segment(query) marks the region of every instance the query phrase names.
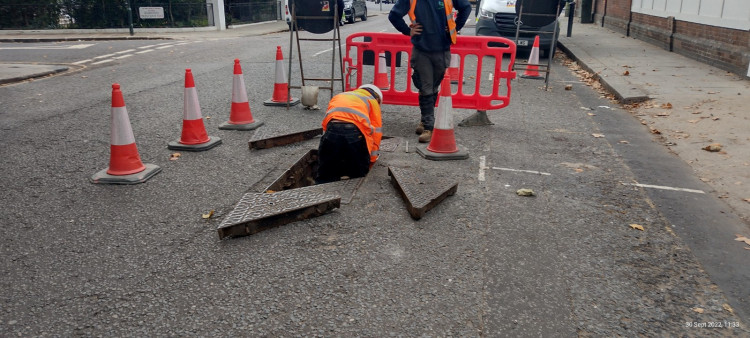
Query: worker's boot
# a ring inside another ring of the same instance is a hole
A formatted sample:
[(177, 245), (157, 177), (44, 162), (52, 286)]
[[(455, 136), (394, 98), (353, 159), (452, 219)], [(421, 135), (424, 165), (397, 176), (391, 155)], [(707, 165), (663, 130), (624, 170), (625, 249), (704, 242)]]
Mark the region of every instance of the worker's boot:
[(421, 121), (418, 126), (416, 131), (420, 136), (424, 134), (427, 128), (431, 128), (434, 123), (434, 107), (435, 101), (433, 95), (426, 95), (428, 96), (418, 95), (421, 117)]

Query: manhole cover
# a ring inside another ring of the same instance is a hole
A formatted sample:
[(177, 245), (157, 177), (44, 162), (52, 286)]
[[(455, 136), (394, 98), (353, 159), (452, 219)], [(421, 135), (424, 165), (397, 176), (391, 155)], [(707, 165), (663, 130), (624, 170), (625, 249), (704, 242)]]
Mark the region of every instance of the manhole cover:
[(407, 209), (413, 219), (421, 219), (425, 213), (433, 208), (449, 196), (453, 195), (457, 192), (458, 181), (452, 181), (436, 180), (434, 177), (426, 175), (417, 175), (415, 172), (400, 168), (394, 167), (388, 167), (388, 173), (391, 177), (391, 181), (393, 185), (399, 192), (406, 204)]
[(217, 228), (220, 238), (250, 235), (275, 227), (302, 220), (322, 215), (340, 206), (340, 197), (315, 186), (294, 189), (271, 193), (248, 193), (243, 196), (232, 212), (229, 213)]
[(258, 129), (249, 142), (249, 149), (264, 149), (296, 143), (311, 139), (319, 135), (323, 135), (323, 128), (318, 128), (294, 132), (278, 131), (271, 129), (262, 129)]

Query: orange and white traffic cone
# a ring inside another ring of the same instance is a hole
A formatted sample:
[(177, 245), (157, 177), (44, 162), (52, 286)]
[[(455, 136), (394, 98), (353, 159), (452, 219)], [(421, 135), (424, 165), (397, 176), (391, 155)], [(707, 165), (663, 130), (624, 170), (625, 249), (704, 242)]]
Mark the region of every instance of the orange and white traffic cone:
[(463, 83), (463, 78), (459, 75), (460, 58), (458, 54), (451, 54), (451, 58), (449, 67), (448, 69), (451, 80), (450, 83), (455, 84), (459, 83), (459, 82)]
[(229, 120), (219, 126), (219, 129), (228, 130), (253, 130), (261, 126), (263, 122), (254, 120), (251, 112), (242, 71), (239, 59), (234, 59), (234, 69), (232, 95), (232, 100)]
[(535, 38), (529, 58), (526, 69), (521, 76), (522, 78), (539, 79), (545, 79), (540, 75), (538, 71), (539, 67), (538, 68), (539, 62), (539, 37), (538, 34)]
[(121, 184), (133, 184), (142, 183), (161, 171), (161, 168), (152, 164), (142, 164), (135, 141), (124, 100), (119, 84), (116, 83), (112, 85), (111, 124), (110, 147), (110, 160), (109, 167), (94, 174), (90, 179), (92, 183)]
[(417, 152), (425, 158), (432, 160), (454, 160), (467, 159), (469, 156), (468, 151), (463, 147), (456, 145), (453, 123), (451, 90), (450, 81), (450, 75), (446, 73), (441, 83), (439, 100), (435, 115), (435, 124), (429, 144), (425, 146), (421, 145), (417, 146)]
[(390, 88), (390, 84), (388, 80), (386, 61), (386, 54), (383, 52), (379, 53), (379, 58), (378, 71), (375, 75), (373, 84), (377, 87), (383, 90), (387, 90)]
[(183, 116), (183, 126), (180, 141), (168, 142), (168, 149), (174, 150), (197, 151), (202, 151), (210, 149), (222, 143), (220, 138), (207, 135), (201, 112), (200, 106), (191, 69), (186, 69), (185, 80)]
[(281, 46), (277, 46), (275, 69), (275, 78), (274, 91), (271, 99), (264, 101), (264, 105), (269, 106), (294, 106), (301, 101), (297, 98), (290, 97), (287, 79), (284, 71), (283, 56)]

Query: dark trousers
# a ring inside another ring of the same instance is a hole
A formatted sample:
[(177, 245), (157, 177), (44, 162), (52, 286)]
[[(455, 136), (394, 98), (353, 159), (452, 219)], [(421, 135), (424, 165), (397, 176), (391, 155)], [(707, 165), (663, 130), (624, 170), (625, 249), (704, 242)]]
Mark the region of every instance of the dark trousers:
[(318, 150), (318, 161), (319, 165), (318, 174), (316, 178), (316, 183), (326, 183), (335, 181), (339, 181), (342, 176), (348, 176), (349, 178), (364, 177), (369, 172), (370, 164), (370, 157), (365, 138), (355, 124), (347, 123), (340, 123), (332, 122), (327, 125), (327, 129), (321, 138)]
[(439, 91), (439, 87), (447, 68), (450, 66), (451, 51), (429, 52), (420, 51), (416, 48), (412, 48), (410, 63), (413, 70), (412, 77), (413, 84), (419, 91), (419, 104), (421, 115), (421, 120), (426, 130), (433, 130), (434, 124), (434, 108), (437, 101)]

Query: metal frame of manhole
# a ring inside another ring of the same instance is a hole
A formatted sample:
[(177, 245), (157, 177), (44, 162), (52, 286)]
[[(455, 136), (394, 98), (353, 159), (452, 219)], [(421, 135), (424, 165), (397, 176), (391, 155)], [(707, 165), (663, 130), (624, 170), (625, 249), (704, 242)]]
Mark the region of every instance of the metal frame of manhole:
[(257, 130), (249, 142), (249, 149), (264, 149), (296, 143), (311, 139), (324, 133), (322, 127), (313, 129), (279, 135), (267, 136), (274, 132), (261, 129)]

